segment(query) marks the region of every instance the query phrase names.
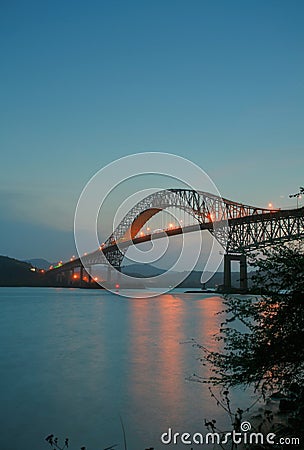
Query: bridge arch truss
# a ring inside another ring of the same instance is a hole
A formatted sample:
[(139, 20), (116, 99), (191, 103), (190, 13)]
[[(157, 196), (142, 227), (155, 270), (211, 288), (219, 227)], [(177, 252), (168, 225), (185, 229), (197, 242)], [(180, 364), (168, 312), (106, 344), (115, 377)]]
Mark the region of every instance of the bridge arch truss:
[(108, 262), (116, 268), (120, 268), (124, 256), (129, 246), (152, 239), (152, 235), (146, 236), (142, 239), (137, 238), (138, 233), (151, 217), (168, 208), (172, 207), (179, 208), (195, 218), (197, 223), (196, 227), (191, 226), (173, 230), (164, 230), (168, 235), (172, 235), (201, 230), (207, 230), (216, 238), (223, 248), (223, 252), (227, 255), (242, 255), (242, 259), (248, 252), (281, 242), (285, 242), (303, 239), (304, 235), (304, 207), (288, 210), (260, 208), (239, 203), (209, 193), (182, 189), (166, 189), (151, 194), (136, 204), (126, 215), (103, 245), (95, 251), (65, 264), (55, 271), (68, 271), (81, 266), (88, 267), (95, 264), (102, 264)]

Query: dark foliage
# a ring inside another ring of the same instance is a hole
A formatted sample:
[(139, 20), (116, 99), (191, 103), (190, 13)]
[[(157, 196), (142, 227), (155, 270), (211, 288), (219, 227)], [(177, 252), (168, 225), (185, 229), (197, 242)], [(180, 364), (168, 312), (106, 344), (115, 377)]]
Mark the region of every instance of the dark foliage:
[(205, 359), (211, 363), (213, 374), (209, 382), (226, 386), (245, 385), (253, 385), (264, 394), (277, 390), (289, 393), (297, 391), (297, 397), (303, 397), (304, 375), (304, 250), (301, 244), (286, 244), (277, 246), (269, 250), (264, 251), (262, 256), (255, 255), (251, 262), (257, 269), (253, 279), (255, 287), (262, 295), (253, 296), (228, 296), (224, 299), (226, 319), (221, 325), (220, 334), (215, 338), (224, 343), (222, 352), (210, 352), (205, 348)]

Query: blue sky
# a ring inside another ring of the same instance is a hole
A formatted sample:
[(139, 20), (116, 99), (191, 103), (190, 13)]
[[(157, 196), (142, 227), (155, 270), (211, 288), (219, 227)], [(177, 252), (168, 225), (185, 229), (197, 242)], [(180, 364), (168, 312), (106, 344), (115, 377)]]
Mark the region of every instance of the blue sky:
[(236, 201), (265, 206), (271, 201), (277, 206), (293, 205), (288, 196), (303, 185), (304, 35), (304, 5), (302, 1), (177, 1), (90, 1), (86, 2), (36, 1), (2, 1), (0, 19), (1, 69), (0, 73), (1, 165), (0, 200), (1, 204), (0, 239), (0, 253), (19, 258), (44, 257), (53, 260), (67, 257), (74, 252), (72, 231), (75, 206), (84, 185), (97, 170), (117, 158), (133, 153), (149, 151), (169, 152), (186, 157), (202, 167), (212, 178), (223, 195)]

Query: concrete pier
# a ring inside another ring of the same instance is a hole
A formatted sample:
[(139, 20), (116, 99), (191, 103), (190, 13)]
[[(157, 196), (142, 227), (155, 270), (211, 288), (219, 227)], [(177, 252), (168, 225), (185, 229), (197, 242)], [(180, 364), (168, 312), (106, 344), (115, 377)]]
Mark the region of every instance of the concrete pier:
[(224, 257), (224, 289), (228, 290), (232, 288), (231, 281), (231, 261), (239, 261), (240, 265), (240, 283), (239, 288), (242, 290), (247, 290), (248, 288), (247, 273), (247, 262), (246, 255), (244, 254), (225, 254)]

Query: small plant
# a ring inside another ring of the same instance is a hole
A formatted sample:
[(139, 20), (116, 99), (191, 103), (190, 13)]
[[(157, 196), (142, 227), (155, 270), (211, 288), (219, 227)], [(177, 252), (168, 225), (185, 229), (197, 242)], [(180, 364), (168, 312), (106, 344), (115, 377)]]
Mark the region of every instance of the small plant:
[[(65, 438), (64, 443), (65, 444), (60, 444), (59, 441), (58, 437), (55, 437), (54, 434), (49, 434), (45, 439), (52, 448), (54, 450), (56, 449), (61, 450), (65, 450), (63, 449), (69, 448), (69, 438)], [(116, 446), (117, 448), (118, 444), (113, 444), (115, 445), (112, 445), (103, 449), (104, 450), (113, 450)], [(81, 449), (79, 450), (86, 450), (88, 449), (84, 446), (83, 446), (79, 448)], [(154, 449), (150, 449), (148, 450), (152, 450)]]
[[(61, 444), (58, 438), (53, 434), (49, 434), (45, 439), (45, 440), (52, 448), (52, 450), (63, 450), (69, 448), (69, 438), (65, 438), (64, 442), (65, 443)], [(110, 446), (103, 449), (104, 450), (111, 450), (115, 449), (118, 445), (119, 444), (115, 444)], [(125, 437), (125, 433), (122, 421), (121, 422), (124, 433), (124, 450), (127, 450), (126, 440)], [(83, 446), (79, 448), (81, 449), (79, 450), (88, 450), (87, 447)], [(155, 448), (151, 447), (146, 449), (144, 450), (155, 450), (153, 449)]]
[[(60, 450), (62, 450), (69, 447), (69, 438), (65, 438), (64, 445), (62, 446), (59, 445), (59, 442), (58, 437), (55, 437), (54, 434), (49, 434), (45, 439), (49, 444), (51, 447), (56, 448)], [(82, 447), (81, 450), (86, 450), (85, 447)]]

